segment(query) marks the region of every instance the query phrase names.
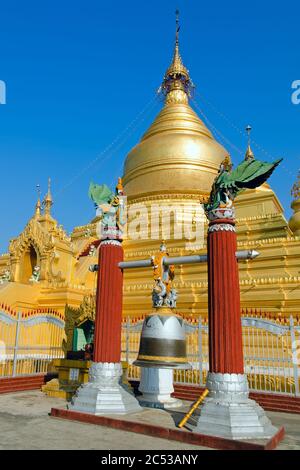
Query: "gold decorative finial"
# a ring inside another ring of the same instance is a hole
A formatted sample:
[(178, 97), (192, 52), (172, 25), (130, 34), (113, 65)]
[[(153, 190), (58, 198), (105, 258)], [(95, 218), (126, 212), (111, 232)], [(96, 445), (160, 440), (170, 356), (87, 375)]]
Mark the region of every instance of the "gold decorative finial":
[(293, 186), (291, 191), (291, 195), (292, 195), (294, 201), (300, 200), (300, 170), (298, 174), (297, 180)]
[(41, 215), (41, 189), (39, 184), (36, 185), (36, 186), (38, 197), (37, 204), (36, 202), (35, 216), (38, 217)]
[(248, 137), (248, 144), (245, 156), (245, 160), (251, 160), (255, 159), (254, 153), (253, 152), (251, 148), (251, 135), (252, 127), (249, 125), (247, 125), (246, 129), (245, 129), (247, 133)]
[(245, 130), (246, 130), (248, 137), (248, 144), (250, 147), (251, 139), (251, 135), (252, 127), (248, 124)]
[(191, 95), (194, 86), (189, 76), (189, 72), (182, 62), (181, 56), (179, 50), (179, 33), (180, 29), (179, 18), (179, 10), (176, 10), (176, 24), (175, 45), (172, 63), (166, 72), (160, 90), (166, 97), (166, 104), (173, 104), (171, 103), (179, 104), (181, 103), (186, 104), (188, 103), (188, 99)]
[(293, 214), (289, 221), (289, 226), (295, 236), (300, 236), (300, 170), (298, 174), (297, 180), (293, 186), (292, 189), (291, 194), (293, 198), (293, 200), (291, 204), (291, 208), (293, 209)]
[(224, 172), (225, 171), (229, 172), (231, 171), (233, 166), (232, 163), (231, 158), (229, 154), (227, 154), (222, 162), (220, 166), (220, 173)]
[(118, 179), (118, 183), (116, 187), (116, 190), (118, 194), (122, 194), (124, 190), (122, 178), (120, 176)]
[(176, 46), (179, 46), (179, 33), (180, 29), (179, 20), (179, 13), (180, 13), (178, 9), (175, 11), (176, 19)]
[(48, 182), (48, 192), (43, 202), (43, 204), (45, 208), (45, 215), (51, 215), (51, 208), (53, 204), (52, 194), (51, 193), (51, 180), (49, 177)]

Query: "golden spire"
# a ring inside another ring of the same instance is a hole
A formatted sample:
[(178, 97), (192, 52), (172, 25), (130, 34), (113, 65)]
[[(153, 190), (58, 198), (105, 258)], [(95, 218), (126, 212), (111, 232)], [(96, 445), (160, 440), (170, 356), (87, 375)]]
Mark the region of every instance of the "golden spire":
[(293, 214), (289, 221), (289, 226), (295, 236), (300, 236), (300, 170), (298, 174), (297, 180), (293, 186), (292, 189), (291, 194), (293, 198), (292, 205), (291, 203), (291, 207), (293, 210)]
[(189, 75), (189, 72), (182, 62), (181, 56), (179, 50), (179, 33), (180, 29), (179, 20), (179, 12), (180, 11), (176, 10), (176, 27), (175, 46), (172, 63), (165, 73), (164, 79), (162, 84), (160, 90), (166, 97), (166, 104), (174, 103), (178, 104), (179, 103), (188, 104), (188, 98), (190, 97), (192, 88), (194, 87)]
[(37, 189), (38, 196), (38, 200), (36, 204), (35, 211), (35, 217), (38, 218), (40, 217), (41, 213), (41, 191), (39, 183), (36, 187)]
[(43, 202), (43, 204), (45, 208), (45, 215), (51, 215), (51, 208), (53, 204), (53, 201), (51, 193), (51, 180), (49, 177), (48, 182), (48, 192)]
[(249, 124), (245, 129), (248, 135), (248, 145), (245, 156), (245, 160), (251, 160), (255, 159), (254, 153), (253, 152), (251, 148), (251, 132), (252, 128)]
[(297, 180), (293, 186), (291, 191), (291, 195), (292, 195), (294, 201), (299, 201), (300, 199), (300, 170), (298, 174)]

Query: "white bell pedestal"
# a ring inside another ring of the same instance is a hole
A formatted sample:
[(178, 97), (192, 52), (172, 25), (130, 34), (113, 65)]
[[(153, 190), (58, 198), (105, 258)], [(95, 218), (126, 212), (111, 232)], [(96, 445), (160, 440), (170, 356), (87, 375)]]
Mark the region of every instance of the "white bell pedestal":
[(174, 392), (173, 381), (173, 369), (147, 368), (141, 367), (141, 377), (139, 390), (142, 394), (142, 396), (137, 397), (141, 406), (153, 408), (167, 409), (170, 408), (177, 408), (182, 406), (182, 401), (170, 396)]

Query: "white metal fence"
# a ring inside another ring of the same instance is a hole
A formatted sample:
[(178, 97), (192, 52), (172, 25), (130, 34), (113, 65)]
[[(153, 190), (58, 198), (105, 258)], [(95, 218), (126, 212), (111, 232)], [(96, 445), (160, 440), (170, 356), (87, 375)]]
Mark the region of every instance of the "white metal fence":
[(64, 328), (65, 324), (60, 314), (54, 311), (42, 313), (38, 311), (25, 313), (18, 313), (11, 311), (0, 311), (0, 377), (12, 377), (48, 373), (49, 365), (55, 358), (64, 358), (64, 352), (62, 347), (64, 336)]
[[(300, 328), (299, 321), (292, 317), (288, 318), (278, 318), (274, 316), (254, 313), (242, 315), (243, 340), (245, 369), (251, 390), (272, 393), (279, 393), (299, 396), (300, 350)], [(2, 308), (0, 312), (0, 377), (6, 377), (47, 373), (53, 359), (64, 357), (63, 342), (65, 338), (65, 325), (62, 315), (54, 311), (18, 313)], [(207, 319), (193, 319), (187, 318), (185, 322), (187, 342), (187, 355), (193, 369), (187, 371), (181, 370), (174, 371), (174, 382), (180, 384), (205, 386), (208, 369), (208, 326)], [(128, 318), (123, 324), (122, 331), (122, 360), (129, 364), (128, 373), (129, 379), (140, 379), (140, 368), (131, 365), (138, 355), (143, 319)]]
[[(288, 318), (277, 318), (266, 315), (259, 316), (255, 315), (242, 316), (243, 343), (245, 370), (248, 378), (250, 390), (258, 392), (279, 393), (299, 396), (300, 350), (300, 327), (293, 317)], [(192, 370), (174, 370), (174, 383), (205, 386), (207, 373), (209, 368), (208, 359), (208, 328), (207, 319), (199, 319), (197, 320), (185, 320), (187, 343), (187, 351), (188, 359), (192, 366)], [(140, 378), (140, 369), (132, 365), (133, 361), (137, 358), (143, 321), (128, 318), (123, 324), (122, 337), (122, 359), (129, 364), (128, 373), (129, 379), (135, 380)]]

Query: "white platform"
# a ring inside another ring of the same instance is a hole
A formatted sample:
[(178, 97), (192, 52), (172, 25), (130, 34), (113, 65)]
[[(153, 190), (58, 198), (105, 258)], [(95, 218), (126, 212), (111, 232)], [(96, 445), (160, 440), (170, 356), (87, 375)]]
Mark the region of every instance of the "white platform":
[(193, 430), (198, 433), (233, 439), (246, 439), (271, 438), (279, 431), (274, 427), (262, 408), (253, 400), (249, 400), (249, 392), (247, 379), (246, 375), (240, 374), (229, 374), (209, 373), (207, 380), (207, 387), (210, 393), (201, 406), (198, 421)]
[(122, 367), (120, 363), (92, 363), (89, 373), (89, 382), (83, 385), (77, 390), (76, 394), (73, 398), (71, 403), (68, 407), (70, 410), (97, 415), (126, 414), (141, 411), (141, 408), (133, 393), (129, 393), (127, 389), (121, 383), (121, 379), (123, 372)]

